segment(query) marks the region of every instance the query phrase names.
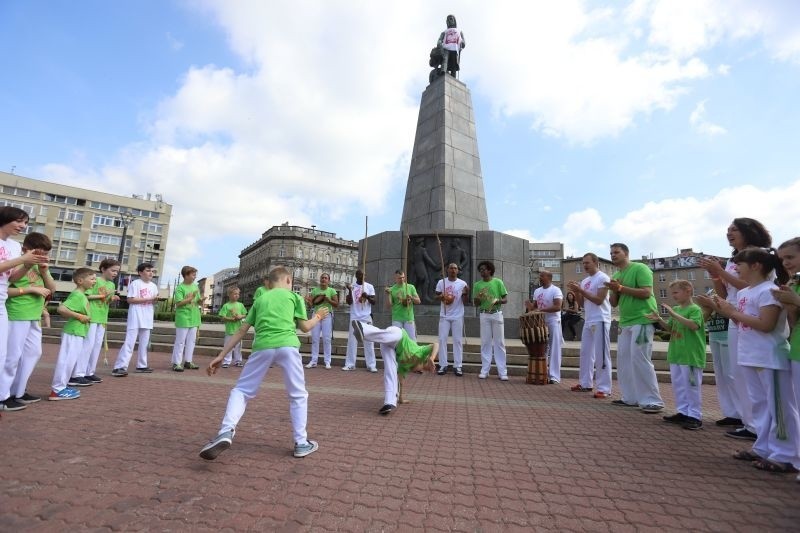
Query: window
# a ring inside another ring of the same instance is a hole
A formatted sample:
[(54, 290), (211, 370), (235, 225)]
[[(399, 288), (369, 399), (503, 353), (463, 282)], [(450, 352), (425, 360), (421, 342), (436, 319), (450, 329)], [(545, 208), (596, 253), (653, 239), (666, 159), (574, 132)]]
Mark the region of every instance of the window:
[(77, 205), (79, 201), (75, 198), (58, 195), (54, 195), (46, 193), (44, 193), (44, 200), (51, 202), (67, 204), (72, 205)]
[(102, 261), (106, 259), (116, 259), (117, 255), (116, 254), (98, 253), (87, 253), (86, 258), (86, 263), (88, 267), (96, 263), (100, 263)]
[(680, 278), (679, 272), (678, 271), (674, 271), (672, 277), (673, 280), (679, 280)]
[(658, 280), (661, 282), (665, 282), (666, 280), (666, 273), (662, 272), (659, 272), (658, 276)]
[(696, 279), (696, 276), (694, 271), (689, 271), (688, 274), (688, 280), (693, 281)]
[(556, 257), (556, 251), (554, 250), (534, 250), (533, 252), (533, 256), (536, 257)]
[(41, 205), (39, 209), (39, 215), (45, 217), (46, 217), (48, 213), (48, 207), (43, 205)]
[(0, 200), (0, 205), (13, 207), (21, 209), (27, 212), (29, 216), (33, 215), (34, 211), (34, 206), (32, 205), (18, 202), (5, 200)]
[(298, 259), (302, 259), (303, 257), (303, 250), (302, 248), (298, 248), (297, 251), (296, 256)]
[(581, 263), (577, 263), (576, 266), (575, 273), (577, 273), (579, 274), (583, 272), (582, 268), (582, 264)]
[(94, 243), (112, 245), (119, 246), (121, 242), (121, 236), (103, 233), (96, 232), (92, 232), (89, 237), (89, 241)]
[(704, 271), (703, 276), (704, 279), (707, 280), (711, 279), (711, 276), (709, 272), (708, 271)]
[(162, 233), (163, 228), (163, 224), (155, 223), (149, 221), (145, 221), (143, 228), (143, 233), (158, 233), (158, 234)]
[(57, 256), (58, 260), (67, 261), (75, 261), (77, 253), (77, 248), (72, 248), (63, 247), (59, 249)]
[(69, 228), (56, 228), (54, 235), (54, 239), (59, 240), (79, 241), (81, 233), (80, 230)]
[(663, 299), (667, 298), (667, 290), (665, 289), (659, 289), (659, 297)]
[(108, 215), (93, 215), (92, 228), (93, 229), (99, 226), (119, 227), (120, 223), (119, 219)]

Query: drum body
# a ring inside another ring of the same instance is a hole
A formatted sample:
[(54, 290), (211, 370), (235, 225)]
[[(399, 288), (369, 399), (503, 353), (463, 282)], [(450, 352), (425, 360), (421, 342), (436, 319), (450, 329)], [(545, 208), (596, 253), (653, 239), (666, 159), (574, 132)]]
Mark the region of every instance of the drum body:
[(519, 316), (520, 337), (529, 354), (528, 371), (525, 383), (541, 385), (547, 384), (549, 380), (546, 354), (549, 335), (544, 313), (537, 311), (533, 311)]

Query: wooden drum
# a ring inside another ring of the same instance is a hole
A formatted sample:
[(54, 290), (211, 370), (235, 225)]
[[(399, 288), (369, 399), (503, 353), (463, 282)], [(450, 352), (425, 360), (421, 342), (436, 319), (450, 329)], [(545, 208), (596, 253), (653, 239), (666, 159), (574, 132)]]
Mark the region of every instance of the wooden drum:
[(519, 316), (520, 338), (527, 349), (529, 354), (528, 371), (525, 383), (542, 385), (547, 384), (549, 380), (546, 354), (549, 335), (545, 320), (545, 313), (538, 311), (532, 311)]

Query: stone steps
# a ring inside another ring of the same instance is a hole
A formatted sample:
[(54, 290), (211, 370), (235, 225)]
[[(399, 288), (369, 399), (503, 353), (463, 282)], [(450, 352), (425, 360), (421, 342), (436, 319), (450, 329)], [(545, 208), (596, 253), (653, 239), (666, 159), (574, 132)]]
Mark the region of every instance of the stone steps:
[[(224, 345), (224, 331), (220, 325), (213, 324), (203, 325), (194, 353), (197, 357), (214, 357)], [(517, 339), (506, 339), (508, 371), (510, 375), (522, 376), (527, 373), (528, 356), (526, 347)], [(579, 357), (579, 342), (566, 341), (562, 353), (562, 365), (561, 374), (563, 379), (570, 380), (578, 378)], [(171, 353), (174, 339), (174, 326), (168, 323), (157, 323), (151, 334), (151, 351)], [(464, 346), (464, 372), (477, 374), (480, 369), (480, 345), (476, 337), (467, 337)], [(652, 359), (659, 382), (670, 382), (669, 367), (666, 358), (667, 343), (655, 342)], [(332, 350), (332, 364), (335, 369), (343, 366), (346, 353), (347, 336), (345, 331), (334, 331)], [(125, 324), (120, 322), (112, 323), (107, 328), (108, 346), (109, 350), (114, 352), (120, 348), (125, 336)], [(55, 321), (52, 328), (43, 328), (43, 342), (58, 344), (61, 331), (59, 322)], [(310, 335), (297, 332), (301, 342), (300, 352), (304, 355), (304, 363), (310, 351)], [(714, 384), (713, 366), (709, 355), (702, 382), (709, 384)], [(253, 336), (251, 330), (243, 342), (243, 353), (246, 358), (251, 350)], [(357, 367), (365, 368), (363, 357), (363, 348), (358, 347)], [(435, 341), (435, 337), (422, 335), (419, 340), (421, 344)], [(611, 351), (612, 362), (616, 368), (616, 344), (612, 342)], [(452, 363), (452, 345), (447, 349)], [(378, 353), (378, 365), (381, 366), (382, 362)]]

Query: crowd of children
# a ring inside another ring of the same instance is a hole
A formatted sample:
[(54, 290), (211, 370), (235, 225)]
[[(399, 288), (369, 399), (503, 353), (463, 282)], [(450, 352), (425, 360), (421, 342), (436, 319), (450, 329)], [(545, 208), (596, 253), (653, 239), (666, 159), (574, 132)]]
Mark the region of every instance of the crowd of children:
[[(668, 358), (676, 412), (662, 419), (692, 431), (703, 428), (701, 387), (706, 360), (706, 331), (713, 359), (722, 418), (716, 425), (742, 426), (727, 433), (731, 437), (754, 441), (751, 448), (737, 451), (733, 457), (770, 472), (795, 473), (800, 469), (800, 322), (800, 282), (800, 238), (791, 239), (775, 250), (764, 227), (751, 219), (736, 219), (728, 231), (734, 254), (726, 267), (708, 259), (700, 262), (715, 282), (715, 292), (696, 296), (691, 282), (677, 279), (668, 288), (675, 305), (646, 316), (670, 332)], [(331, 312), (338, 306), (338, 296), (325, 282), (311, 293), (307, 302), (293, 292), (290, 272), (280, 266), (271, 271), (249, 312), (241, 302), (239, 288), (231, 287), (219, 314), (225, 326), (225, 347), (207, 367), (209, 376), (232, 365), (245, 366), (231, 394), (218, 435), (201, 450), (201, 457), (211, 460), (231, 445), (237, 423), (271, 366), (282, 367), (289, 401), (296, 457), (304, 457), (319, 448), (306, 434), (307, 397), (296, 329), (314, 332), (315, 348), (307, 369), (317, 365), (319, 339), (323, 340), (325, 366), (330, 367)], [(42, 399), (27, 391), (27, 383), (42, 353), (42, 322), (46, 315), (45, 300), (55, 292), (55, 284), (47, 266), (52, 243), (45, 234), (29, 232), (21, 245), (12, 238), (24, 231), (29, 217), (24, 210), (0, 206), (0, 411), (18, 411)], [(103, 348), (110, 304), (119, 299), (114, 281), (120, 273), (120, 262), (106, 258), (98, 269), (78, 268), (71, 275), (76, 287), (57, 309), (65, 320), (48, 400), (66, 400), (80, 398), (80, 388), (103, 382), (96, 369)], [(438, 346), (420, 347), (398, 326), (379, 331), (364, 320), (354, 319), (349, 326), (360, 343), (379, 342), (384, 363), (386, 397), (380, 414), (390, 414), (402, 400), (402, 376), (410, 370), (433, 370)], [(110, 375), (126, 377), (132, 353), (138, 341), (136, 373), (150, 373), (148, 347), (158, 295), (153, 265), (145, 262), (137, 267), (138, 277), (127, 286), (128, 315), (125, 339)], [(200, 368), (193, 363), (193, 352), (200, 325), (200, 295), (194, 267), (182, 268), (183, 282), (174, 289), (176, 331), (171, 367), (175, 372)], [(241, 342), (250, 327), (255, 327), (255, 338), (247, 366), (243, 364)], [(313, 309), (309, 320), (307, 304)]]

